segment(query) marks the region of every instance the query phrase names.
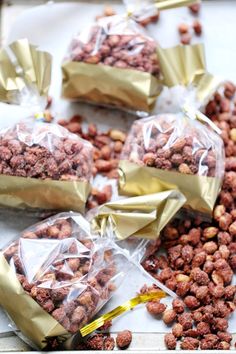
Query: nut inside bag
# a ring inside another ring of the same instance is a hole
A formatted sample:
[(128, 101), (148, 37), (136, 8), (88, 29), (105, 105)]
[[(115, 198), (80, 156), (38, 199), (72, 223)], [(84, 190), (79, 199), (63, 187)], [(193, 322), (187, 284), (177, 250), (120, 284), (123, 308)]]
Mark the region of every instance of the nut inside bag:
[(90, 103), (114, 107), (138, 113), (145, 112), (150, 112), (154, 106), (157, 97), (161, 90), (160, 79), (160, 73), (156, 49), (158, 44), (147, 35), (143, 28), (136, 23), (129, 15), (117, 15), (106, 18), (102, 18), (96, 23), (82, 31), (78, 36), (73, 39), (69, 49), (69, 52), (62, 65), (63, 79), (62, 95), (66, 98), (90, 102)]
[[(123, 149), (120, 165), (120, 177), (119, 186), (121, 194), (130, 195), (141, 195), (153, 193), (175, 188), (179, 189), (186, 197), (185, 209), (189, 212), (197, 211), (203, 216), (210, 217), (223, 180), (224, 170), (224, 146), (217, 127), (206, 117), (189, 104), (185, 104), (176, 114), (160, 114), (134, 122)], [(164, 64), (162, 70), (169, 85), (175, 86), (178, 82), (181, 86), (196, 82), (193, 92), (198, 94), (196, 99), (202, 101), (215, 85), (216, 81), (212, 76), (205, 72), (205, 64), (202, 56), (203, 52), (202, 46), (196, 46), (176, 47), (169, 50), (160, 50), (160, 59), (165, 61), (166, 71)]]
[(128, 260), (110, 240), (101, 239), (94, 236), (90, 233), (89, 223), (79, 214), (70, 212), (58, 214), (23, 231), (18, 239), (6, 248), (0, 255), (1, 268), (0, 273), (0, 303), (25, 337), (37, 348), (43, 349), (50, 343), (58, 344), (64, 341), (69, 340), (79, 331), (81, 327), (85, 326), (109, 299), (121, 282), (128, 267)]
[[(8, 208), (16, 208), (30, 211), (59, 210), (68, 210), (83, 211), (90, 189), (90, 184), (92, 164), (92, 145), (88, 142), (71, 133), (66, 129), (56, 124), (49, 124), (44, 121), (44, 110), (50, 81), (51, 65), (51, 58), (49, 54), (38, 50), (24, 39), (13, 43), (6, 49), (1, 50), (0, 55), (4, 60), (0, 72), (5, 79), (1, 81), (0, 92), (0, 98), (3, 102), (16, 103), (20, 106), (29, 107), (29, 117), (7, 128), (0, 130), (0, 206)], [(15, 111), (17, 115), (17, 105)]]

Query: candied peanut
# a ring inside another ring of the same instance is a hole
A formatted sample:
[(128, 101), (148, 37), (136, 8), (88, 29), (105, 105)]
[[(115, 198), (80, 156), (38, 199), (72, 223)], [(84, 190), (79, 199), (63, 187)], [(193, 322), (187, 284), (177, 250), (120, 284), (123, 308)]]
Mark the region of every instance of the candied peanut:
[(207, 239), (212, 238), (216, 236), (218, 232), (218, 228), (214, 227), (208, 227), (204, 229), (203, 232), (203, 237)]
[(199, 345), (199, 340), (195, 338), (189, 337), (185, 337), (183, 341), (182, 340), (180, 347), (181, 345), (181, 349), (186, 350), (194, 350), (198, 349)]
[(165, 342), (165, 346), (166, 344), (167, 349), (172, 350), (174, 350), (176, 347), (177, 342), (175, 336), (173, 334), (169, 333), (170, 334), (165, 334), (164, 340)]
[(172, 328), (172, 332), (175, 337), (175, 338), (179, 338), (182, 337), (183, 333), (183, 327), (180, 323), (176, 323)]
[(166, 309), (167, 306), (165, 304), (161, 303), (158, 301), (152, 301), (147, 303), (146, 307), (149, 313), (153, 315), (159, 315), (163, 313)]
[(132, 340), (132, 335), (131, 331), (127, 330), (125, 330), (123, 331), (118, 333), (116, 339), (116, 343), (118, 347), (118, 348), (122, 349), (126, 348), (131, 344)]
[(187, 313), (188, 312), (178, 315), (178, 322), (182, 325), (184, 330), (187, 330), (192, 328), (193, 324), (193, 318), (191, 313)]
[(199, 307), (200, 303), (196, 297), (192, 296), (188, 295), (190, 296), (186, 296), (184, 300), (185, 305), (190, 309), (194, 309), (198, 307)]
[(162, 318), (165, 324), (169, 324), (173, 322), (176, 318), (176, 312), (172, 309), (168, 309), (164, 311), (163, 316)]
[(179, 314), (183, 313), (184, 311), (185, 306), (183, 301), (180, 299), (177, 298), (172, 301), (172, 306), (176, 313)]

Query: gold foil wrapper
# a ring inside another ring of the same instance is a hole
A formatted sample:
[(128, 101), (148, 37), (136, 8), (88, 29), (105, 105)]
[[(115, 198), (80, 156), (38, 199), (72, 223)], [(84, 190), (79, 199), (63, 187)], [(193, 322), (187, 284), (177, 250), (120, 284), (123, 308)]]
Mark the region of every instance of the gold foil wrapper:
[(192, 5), (192, 4), (196, 3), (200, 3), (202, 1), (190, 0), (157, 0), (154, 2), (157, 9), (159, 10), (163, 10), (175, 8)]
[(120, 240), (126, 239), (128, 237), (133, 236), (150, 239), (155, 239), (159, 237), (160, 232), (164, 227), (174, 216), (177, 212), (184, 204), (186, 200), (182, 193), (176, 190), (168, 190), (168, 191), (120, 200), (116, 202), (110, 202), (105, 204), (98, 209), (98, 214), (92, 221), (92, 227), (95, 232), (99, 232), (101, 235), (105, 235), (107, 228), (111, 226), (117, 238)]
[(128, 161), (120, 161), (119, 168), (120, 172), (119, 189), (120, 193), (126, 195), (142, 195), (164, 191), (171, 189), (178, 189), (186, 198), (185, 207), (193, 211), (197, 211), (201, 213), (211, 215), (215, 202), (220, 190), (221, 184), (221, 179), (216, 177), (212, 177), (193, 175), (185, 175), (181, 173), (172, 171), (163, 170), (151, 167), (142, 166)]
[(3, 48), (0, 51), (0, 101), (10, 103), (15, 103), (20, 104), (22, 99), (22, 90), (26, 88), (40, 96), (47, 96), (51, 80), (51, 74), (52, 56), (48, 53), (37, 49), (37, 47), (30, 44), (27, 39), (21, 39), (12, 43), (9, 47)]
[(127, 110), (131, 110), (149, 112), (153, 109), (157, 98), (161, 90), (160, 81), (154, 76), (149, 73), (131, 69), (121, 69), (101, 64), (97, 65), (80, 62), (74, 62), (70, 61), (63, 63), (62, 67), (63, 77), (62, 96), (68, 99), (74, 99), (81, 100), (96, 104), (108, 106), (121, 107)]
[(47, 338), (54, 337), (61, 337), (65, 340), (71, 336), (62, 326), (35, 301), (25, 292), (17, 278), (16, 274), (7, 262), (3, 254), (0, 252), (0, 304), (5, 309), (20, 331), (41, 349), (43, 349), (47, 344)]
[(157, 49), (161, 72), (163, 77), (162, 84), (168, 87), (173, 87), (179, 85), (192, 87), (196, 89), (196, 98), (201, 104), (205, 103), (214, 92), (220, 84), (221, 82), (220, 78), (214, 76), (207, 72), (206, 66), (204, 46), (203, 44), (197, 44), (195, 45), (180, 45), (165, 49), (158, 47)]
[(9, 207), (21, 209), (35, 208), (39, 209), (71, 211), (69, 210), (84, 212), (85, 204), (91, 188), (89, 182), (85, 181), (78, 181), (44, 180), (33, 178), (18, 177), (5, 175), (0, 175), (0, 205), (4, 207)]
[(130, 310), (137, 306), (137, 305), (151, 301), (161, 299), (166, 297), (166, 293), (160, 290), (156, 291), (148, 294), (138, 295), (138, 296), (127, 301), (123, 304), (117, 307), (111, 311), (103, 315), (81, 329), (80, 332), (82, 336), (83, 337), (91, 333), (103, 325), (107, 321), (112, 320), (125, 312)]

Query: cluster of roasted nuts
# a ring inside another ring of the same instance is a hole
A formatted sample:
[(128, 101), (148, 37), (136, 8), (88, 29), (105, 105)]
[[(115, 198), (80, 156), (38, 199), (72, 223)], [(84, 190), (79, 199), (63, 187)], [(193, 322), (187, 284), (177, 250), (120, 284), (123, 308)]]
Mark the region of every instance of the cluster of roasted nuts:
[[(121, 16), (113, 16), (101, 20), (88, 31), (86, 37), (81, 35), (74, 39), (72, 42), (70, 50), (70, 60), (75, 61), (83, 62), (91, 64), (102, 64), (120, 68), (137, 70), (150, 73), (158, 77), (160, 71), (156, 51), (157, 44), (150, 38), (144, 34), (142, 34), (142, 29), (131, 19), (124, 18)], [(127, 26), (131, 26), (128, 35), (127, 33)], [(85, 37), (87, 40), (83, 41)]]
[(65, 180), (89, 180), (92, 175), (91, 163), (92, 161), (92, 147), (89, 143), (70, 133), (65, 129), (54, 124), (40, 123), (36, 124), (20, 123), (6, 131), (0, 132), (0, 173), (6, 175), (12, 176), (29, 177), (42, 179)]
[(139, 120), (134, 123), (128, 136), (123, 150), (121, 158), (138, 164), (142, 166), (147, 166), (170, 171), (177, 171), (184, 174), (207, 176), (213, 177), (222, 174), (223, 167), (222, 164), (223, 154), (222, 152), (223, 148), (221, 140), (216, 134), (207, 127), (196, 121), (192, 121), (184, 119), (174, 114), (165, 114)]
[[(124, 143), (126, 139), (126, 135), (122, 130), (112, 129), (105, 132), (98, 132), (97, 127), (94, 123), (89, 124), (87, 131), (81, 127), (82, 118), (79, 116), (73, 116), (69, 121), (63, 120), (59, 121), (59, 124), (63, 125), (66, 128), (71, 132), (78, 135), (82, 138), (89, 141), (93, 146), (93, 155), (94, 165), (92, 169), (93, 176), (100, 174), (109, 178), (118, 178), (118, 169), (117, 169), (121, 152), (123, 148)], [(110, 200), (112, 194), (112, 190), (110, 185), (105, 185), (102, 190), (92, 189), (91, 194), (88, 201), (87, 206), (90, 209), (106, 202)]]
[(132, 335), (131, 331), (127, 330), (122, 331), (117, 334), (116, 341), (115, 340), (110, 334), (108, 330), (111, 325), (111, 321), (108, 328), (106, 325), (106, 329), (102, 328), (101, 327), (102, 333), (97, 333), (88, 338), (84, 343), (80, 344), (78, 348), (76, 349), (85, 350), (113, 350), (115, 346), (115, 342), (119, 349), (124, 349), (128, 348), (132, 340)]
[[(214, 210), (212, 223), (203, 222), (197, 217), (191, 220), (175, 220), (164, 229), (161, 239), (156, 242), (153, 248), (153, 254), (144, 260), (143, 265), (145, 269), (177, 294), (178, 298), (174, 299), (171, 310), (158, 301), (148, 303), (147, 309), (153, 316), (161, 315), (164, 322), (168, 325), (172, 324), (172, 333), (166, 334), (165, 342), (168, 349), (175, 349), (179, 339), (181, 348), (185, 350), (191, 350), (200, 348), (204, 350), (212, 349), (229, 350), (233, 336), (228, 331), (228, 320), (236, 308), (236, 286), (232, 284), (233, 275), (236, 270), (236, 221), (235, 200), (236, 182), (235, 161), (236, 141), (233, 140), (235, 125), (236, 111), (234, 103), (235, 87), (232, 83), (225, 83), (223, 94), (218, 91), (206, 107), (206, 114), (221, 128), (226, 150), (226, 170), (222, 190)], [(159, 256), (155, 254), (161, 246), (165, 248), (167, 254)], [(142, 291), (147, 291), (147, 287), (143, 287)]]
[[(180, 39), (182, 44), (186, 45), (190, 44), (192, 38), (192, 34), (194, 34), (197, 36), (201, 36), (202, 32), (202, 26), (201, 22), (197, 19), (195, 19), (192, 24), (191, 26), (186, 23), (180, 23), (178, 26), (178, 31), (180, 35)], [(200, 3), (196, 3), (189, 6), (190, 11), (194, 16), (198, 16), (198, 15), (200, 11), (201, 5)]]
[[(84, 325), (93, 318), (100, 306), (106, 302), (112, 292), (115, 288), (112, 278), (116, 273), (116, 267), (114, 261), (112, 250), (101, 249), (100, 253), (94, 241), (86, 235), (83, 229), (70, 217), (64, 217), (59, 215), (50, 220), (39, 224), (23, 232), (20, 239), (9, 246), (4, 252), (4, 256), (11, 266), (14, 266), (17, 276), (25, 292), (30, 296), (46, 311), (52, 316), (67, 330), (71, 333), (75, 333)], [(47, 251), (47, 257), (42, 263), (42, 248), (45, 244), (46, 240), (53, 240), (58, 242), (46, 243)], [(48, 247), (53, 247), (52, 252), (48, 253)], [(34, 245), (32, 242), (36, 241), (37, 245), (34, 250)], [(43, 241), (40, 247), (38, 241)], [(39, 247), (39, 253), (36, 252)]]

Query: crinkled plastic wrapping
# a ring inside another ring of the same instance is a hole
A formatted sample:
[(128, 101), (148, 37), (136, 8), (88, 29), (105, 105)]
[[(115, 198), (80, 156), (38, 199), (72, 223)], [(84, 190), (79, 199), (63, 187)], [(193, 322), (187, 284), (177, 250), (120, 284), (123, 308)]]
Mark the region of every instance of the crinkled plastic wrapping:
[(90, 189), (90, 181), (92, 174), (92, 145), (88, 142), (71, 133), (66, 129), (58, 125), (28, 120), (19, 123), (0, 132), (0, 206), (34, 211), (39, 210), (68, 210), (83, 211)]
[(150, 112), (154, 106), (157, 97), (160, 92), (160, 73), (158, 59), (156, 49), (158, 44), (147, 35), (143, 28), (136, 23), (132, 18), (127, 15), (118, 15), (107, 18), (103, 18), (85, 30), (72, 40), (68, 54), (62, 66), (63, 76), (63, 84), (62, 93), (65, 98), (76, 99), (96, 104), (111, 106), (127, 110), (141, 112)]
[(94, 237), (90, 233), (88, 222), (79, 214), (70, 212), (58, 214), (23, 231), (18, 239), (3, 251), (0, 258), (1, 265), (0, 278), (0, 302), (24, 336), (28, 337), (38, 348), (44, 348), (50, 343), (54, 345), (70, 338), (82, 327), (87, 324), (109, 299), (121, 282), (128, 269), (128, 261), (115, 245), (108, 240)]
[(200, 1), (192, 0), (123, 0), (124, 3), (127, 9), (128, 13), (130, 13), (135, 20), (142, 23), (148, 19), (156, 18), (159, 14), (159, 10), (171, 9), (174, 8), (178, 7), (187, 6)]
[(127, 139), (122, 153), (120, 165), (120, 189), (121, 193), (131, 195), (140, 195), (163, 191), (172, 188), (178, 188), (186, 197), (186, 207), (193, 211), (198, 211), (204, 214), (211, 214), (223, 179), (224, 171), (224, 150), (222, 138), (208, 126), (203, 124), (196, 119), (191, 119), (184, 113), (177, 114), (162, 114), (147, 118), (134, 122)]

